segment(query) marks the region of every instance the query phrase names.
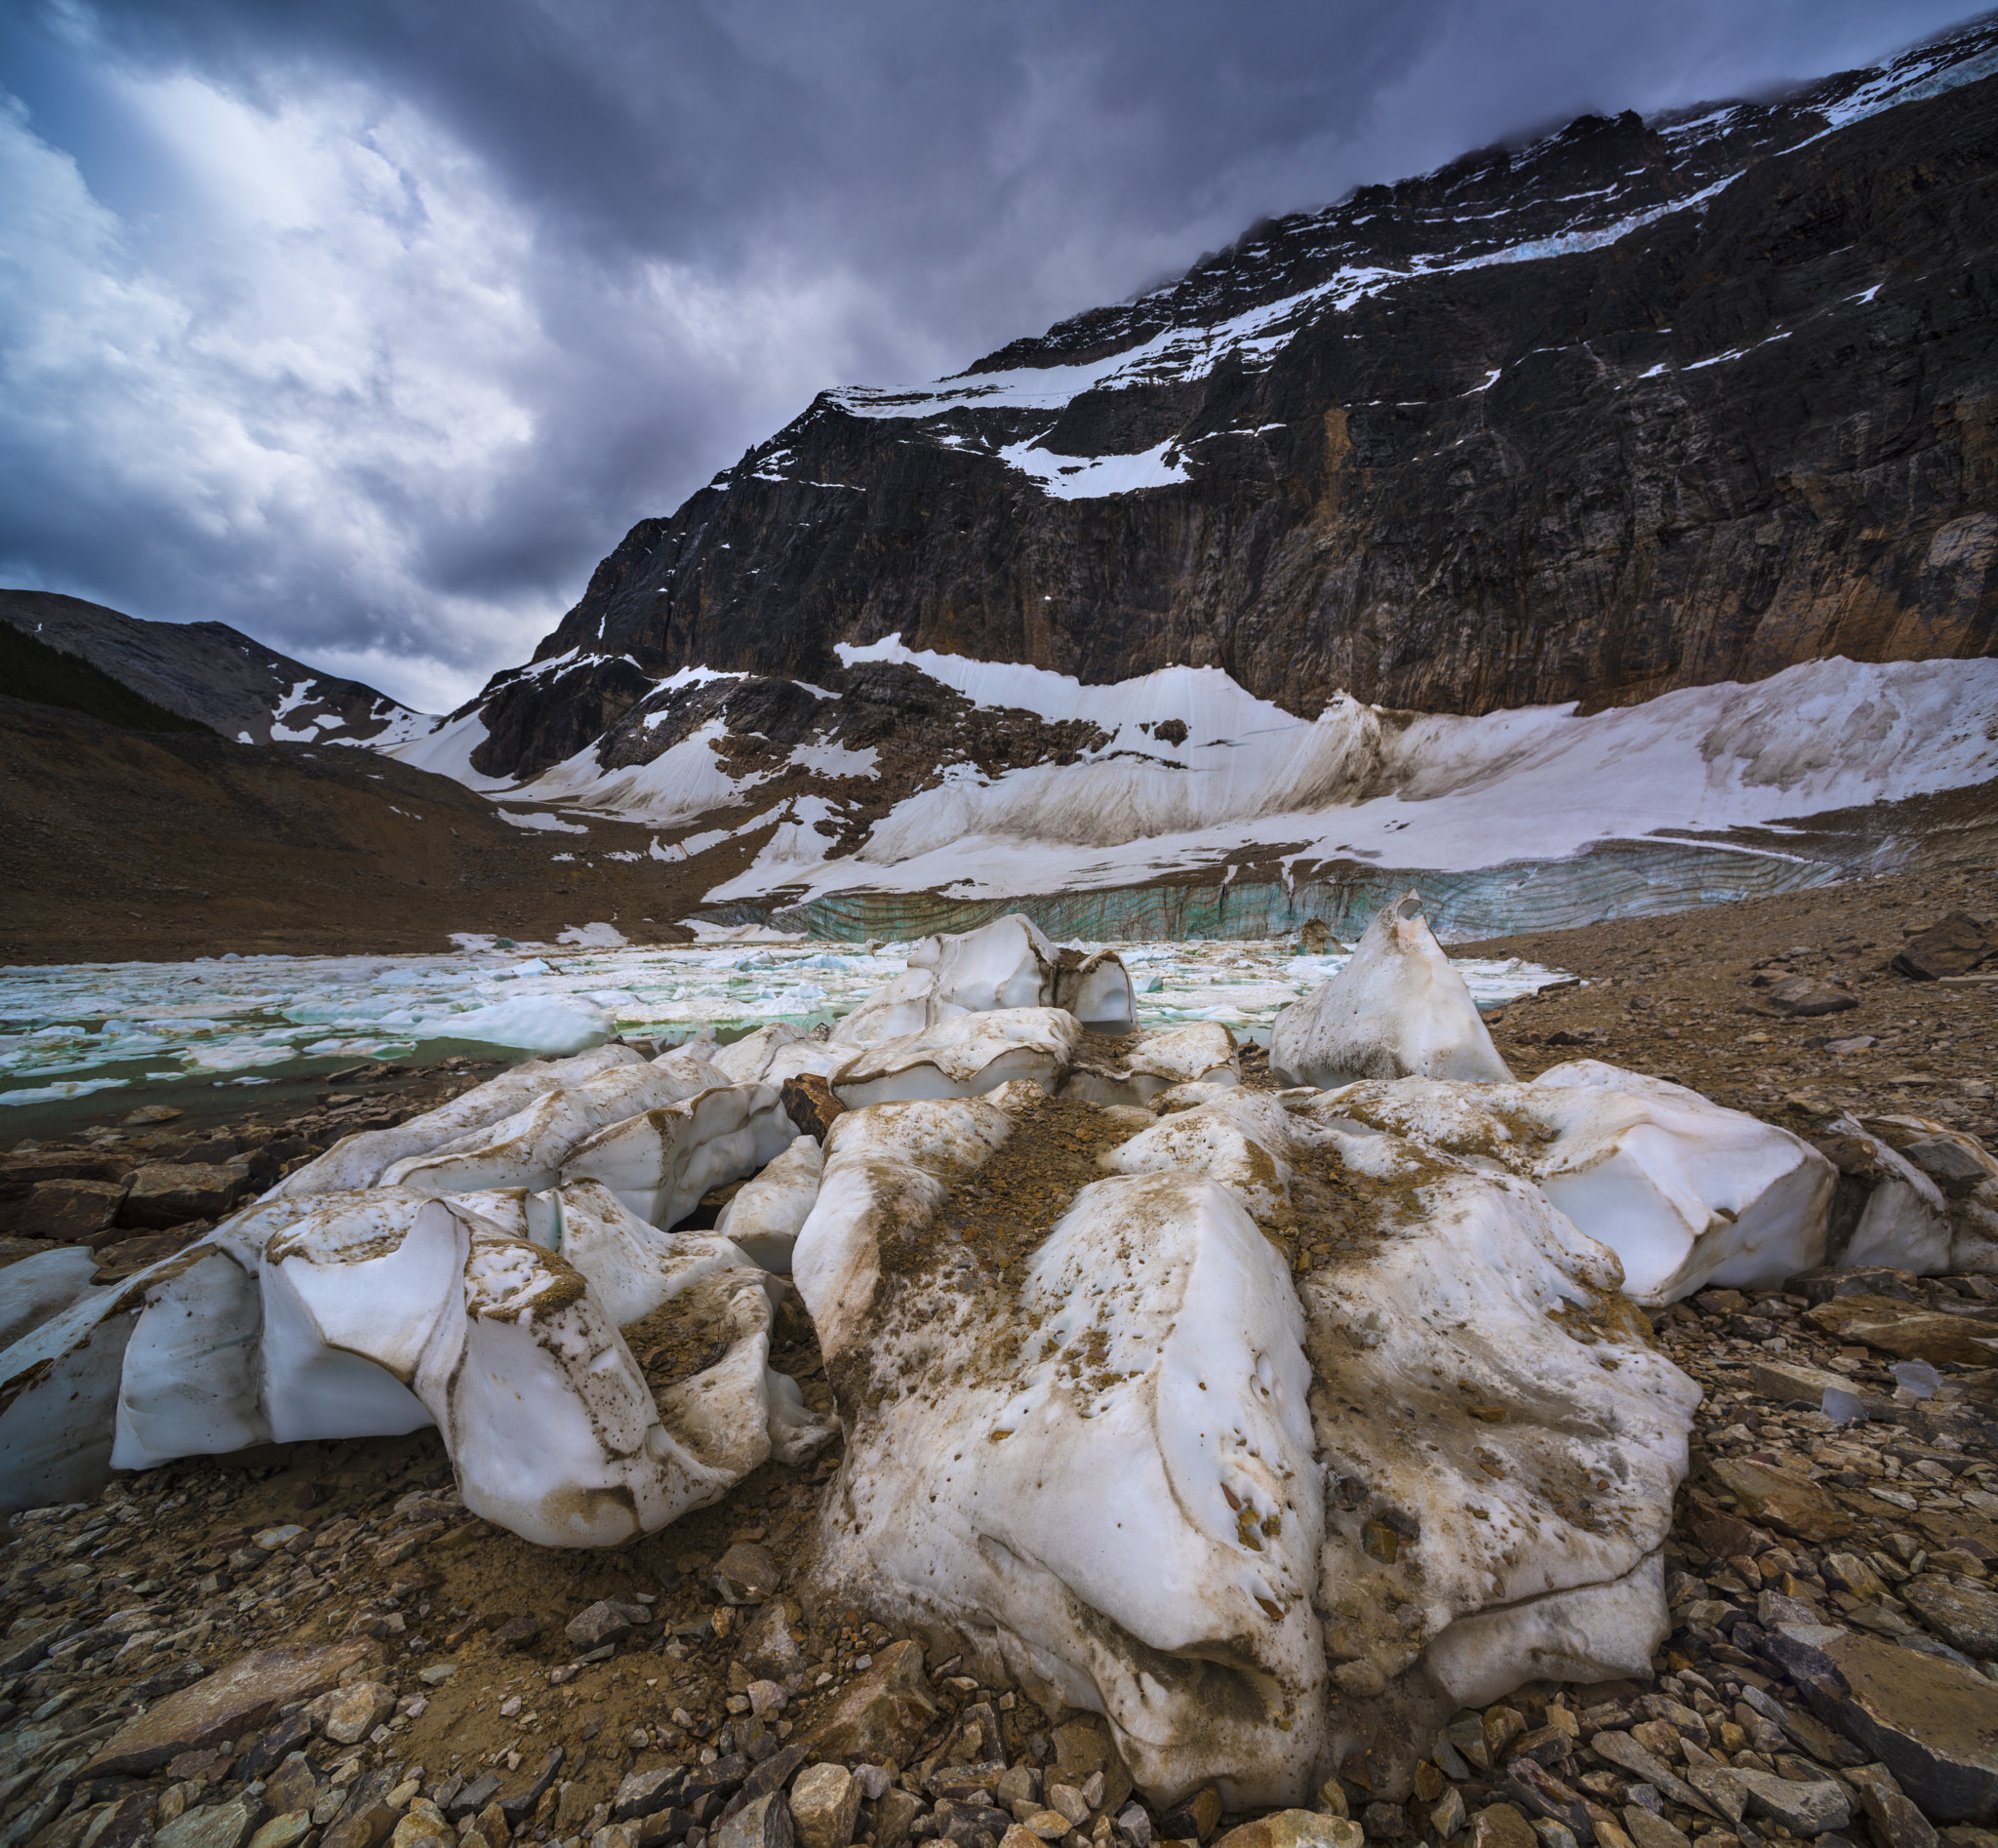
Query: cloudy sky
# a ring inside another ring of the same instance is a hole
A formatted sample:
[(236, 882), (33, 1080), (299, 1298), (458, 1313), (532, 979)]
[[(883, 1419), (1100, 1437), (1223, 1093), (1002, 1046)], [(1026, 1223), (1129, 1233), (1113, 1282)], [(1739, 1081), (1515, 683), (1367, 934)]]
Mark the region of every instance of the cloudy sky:
[(1859, 65), (1979, 9), (1931, 0), (0, 0), (0, 583), (69, 591), (155, 620), (221, 619), (290, 652), (439, 710), (531, 649), (635, 518), (666, 511), (832, 383), (931, 379), (1088, 305), (1121, 299), (1232, 238), (1257, 216), (1310, 206), (1589, 108), (1655, 110)]

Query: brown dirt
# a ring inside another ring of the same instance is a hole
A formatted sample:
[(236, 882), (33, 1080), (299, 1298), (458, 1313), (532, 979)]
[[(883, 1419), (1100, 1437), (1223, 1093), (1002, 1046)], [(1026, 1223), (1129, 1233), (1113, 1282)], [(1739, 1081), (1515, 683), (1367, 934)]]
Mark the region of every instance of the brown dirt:
[(632, 942), (685, 941), (674, 920), (755, 857), (767, 830), (669, 864), (649, 857), (654, 841), (670, 844), (676, 832), (559, 812), (568, 831), (525, 830), (502, 820), (494, 803), (450, 780), (349, 745), (243, 745), (205, 736), (133, 733), (58, 709), (0, 698), (0, 959), (17, 963), (180, 959), (224, 951), (300, 953), (422, 952), (448, 949), (451, 932), (484, 932), (541, 942), (592, 921), (614, 922)]

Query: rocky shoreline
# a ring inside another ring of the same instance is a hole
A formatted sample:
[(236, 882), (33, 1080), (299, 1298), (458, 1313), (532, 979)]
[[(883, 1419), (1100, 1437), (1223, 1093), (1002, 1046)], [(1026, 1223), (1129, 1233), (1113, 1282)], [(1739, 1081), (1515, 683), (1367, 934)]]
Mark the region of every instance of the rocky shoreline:
[[(890, 1628), (804, 1585), (841, 1445), (800, 1466), (765, 1462), (717, 1504), (615, 1551), (542, 1549), (466, 1512), (437, 1434), (271, 1446), (118, 1475), (98, 1501), (17, 1516), (0, 1564), (0, 1848), (374, 1848), (448, 1839), (731, 1848), (886, 1848), (939, 1835), (973, 1848), (1134, 1848), (1240, 1830), (1234, 1848), (1361, 1840), (1515, 1848), (1747, 1848), (1791, 1840), (1984, 1848), (1998, 1792), (1998, 1282), (1864, 1267), (1808, 1272), (1778, 1290), (1707, 1290), (1650, 1316), (1657, 1346), (1703, 1389), (1665, 1561), (1673, 1626), (1648, 1678), (1578, 1688), (1537, 1681), (1449, 1720), (1406, 1773), (1349, 1756), (1307, 1812), (1231, 1816), (1212, 1786), (1162, 1811), (1134, 1797), (1103, 1722), (979, 1677), (924, 1627)], [(1961, 913), (1978, 933), (1988, 878), (1971, 870), (1935, 880), (1888, 880), (1493, 946), (1578, 971), (1587, 983), (1505, 1008), (1493, 1037), (1519, 1074), (1586, 1053), (1679, 1080), (1828, 1145), (1833, 1118), (1914, 1112), (1987, 1138), (1993, 1132), (1981, 985), (1947, 987), (1895, 970), (1910, 940)], [(8, 1245), (11, 1258), (82, 1234), (114, 1276), (205, 1230), (203, 1211), (154, 1230), (141, 1215), (232, 1204), (346, 1133), (414, 1115), (484, 1075), (463, 1064), (415, 1073), (375, 1066), (341, 1074), (311, 1112), (177, 1139), (170, 1124), (116, 1126), (0, 1161), (5, 1206), (100, 1214)], [(834, 1402), (810, 1321), (787, 1302), (772, 1336), (772, 1362), (819, 1412)], [(1781, 984), (1802, 979), (1852, 1001), (1820, 1016), (1782, 1012)], [(95, 1159), (107, 1178), (48, 1173)], [(1244, 1085), (1274, 1088), (1252, 1052)]]

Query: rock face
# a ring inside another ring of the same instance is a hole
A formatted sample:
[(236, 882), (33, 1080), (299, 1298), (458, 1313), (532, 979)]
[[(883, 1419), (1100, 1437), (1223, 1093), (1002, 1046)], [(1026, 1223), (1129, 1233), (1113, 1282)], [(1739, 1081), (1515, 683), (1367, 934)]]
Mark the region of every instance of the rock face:
[[(498, 676), (480, 698), (479, 772), (530, 776), (593, 743), (604, 767), (647, 765), (714, 725), (744, 759), (822, 733), (891, 782), (901, 757), (935, 767), (937, 738), (965, 732), (985, 764), (1057, 762), (1091, 742), (1059, 716), (982, 710), (894, 663), (847, 663), (834, 645), (882, 639), (1111, 682), (1174, 663), (1211, 664), (1291, 711), (1312, 716), (1340, 690), (1391, 707), (1476, 712), (1570, 700), (1611, 704), (1829, 656), (1911, 661), (1987, 652), (1997, 623), (1982, 299), (1972, 285), (1992, 262), (1993, 79), (1975, 80), (1995, 29), (1982, 20), (1882, 70), (1843, 73), (1786, 99), (1657, 118), (1585, 116), (1521, 149), (1485, 148), (1432, 174), (1258, 226), (1173, 285), (1019, 341), (936, 386), (832, 390), (671, 515), (634, 526), (529, 666)], [(750, 676), (662, 689), (659, 679), (694, 665)]]

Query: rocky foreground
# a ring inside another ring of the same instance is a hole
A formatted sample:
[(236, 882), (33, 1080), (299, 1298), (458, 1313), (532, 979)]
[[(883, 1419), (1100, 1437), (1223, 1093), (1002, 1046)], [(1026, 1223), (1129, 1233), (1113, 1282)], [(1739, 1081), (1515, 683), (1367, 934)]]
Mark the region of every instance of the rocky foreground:
[[(436, 1434), (269, 1446), (117, 1475), (97, 1501), (19, 1515), (7, 1549), (0, 1670), (0, 1848), (118, 1848), (161, 1834), (176, 1848), (408, 1848), (428, 1836), (729, 1848), (893, 1848), (909, 1838), (1144, 1845), (1243, 1829), (1235, 1848), (1312, 1840), (1661, 1848), (1793, 1840), (1982, 1843), (1998, 1802), (1998, 1280), (1820, 1265), (1775, 1291), (1707, 1290), (1651, 1314), (1657, 1346), (1704, 1390), (1665, 1560), (1673, 1627), (1644, 1676), (1581, 1687), (1531, 1681), (1425, 1735), (1414, 1771), (1352, 1754), (1305, 1812), (1231, 1817), (1211, 1786), (1163, 1812), (1137, 1799), (1103, 1722), (979, 1677), (929, 1627), (887, 1628), (806, 1583), (842, 1453), (754, 1467), (718, 1503), (617, 1550), (549, 1550), (467, 1513)], [(1508, 1008), (1494, 1036), (1521, 1076), (1586, 1052), (1693, 1084), (1838, 1147), (1831, 1121), (1908, 1113), (1990, 1132), (1985, 989), (1924, 982), (1910, 939), (1949, 919), (1958, 962), (1981, 960), (1980, 875), (1954, 889), (1887, 882), (1535, 942), (1534, 954), (1583, 971), (1590, 984)], [(482, 1073), (350, 1073), (316, 1111), (190, 1138), (140, 1123), (7, 1159), (19, 1256), (80, 1238), (125, 1275), (336, 1140), (425, 1109)], [(818, 1413), (834, 1403), (811, 1322), (789, 1302), (772, 1329), (771, 1360)], [(1061, 1102), (1034, 1148), (1076, 1142), (1096, 1105)], [(62, 1162), (102, 1162), (101, 1176), (54, 1176)], [(1244, 1088), (1274, 1088), (1252, 1057)]]

